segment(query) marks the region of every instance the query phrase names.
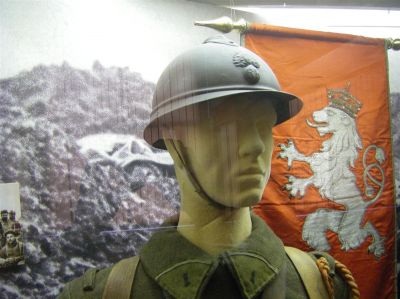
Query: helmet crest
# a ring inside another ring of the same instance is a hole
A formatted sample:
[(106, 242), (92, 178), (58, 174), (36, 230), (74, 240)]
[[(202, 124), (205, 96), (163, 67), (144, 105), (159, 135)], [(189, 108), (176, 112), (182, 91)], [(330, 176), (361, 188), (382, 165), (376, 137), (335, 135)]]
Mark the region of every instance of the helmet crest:
[(260, 64), (258, 62), (247, 56), (247, 57), (241, 53), (236, 53), (233, 57), (233, 64), (237, 67), (245, 68), (243, 70), (243, 75), (247, 82), (251, 84), (256, 84), (260, 79), (260, 74), (258, 70), (260, 68)]

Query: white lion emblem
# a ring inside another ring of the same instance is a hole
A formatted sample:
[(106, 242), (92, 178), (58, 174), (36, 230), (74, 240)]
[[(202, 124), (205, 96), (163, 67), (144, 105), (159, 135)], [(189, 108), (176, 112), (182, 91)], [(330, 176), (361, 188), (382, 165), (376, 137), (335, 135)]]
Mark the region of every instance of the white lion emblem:
[[(312, 114), (313, 122), (306, 120), (309, 126), (316, 129), (321, 137), (331, 133), (331, 137), (323, 142), (321, 150), (309, 156), (304, 155), (298, 151), (293, 141), (289, 140), (287, 145), (280, 144), (281, 152), (279, 157), (286, 159), (290, 168), (295, 160), (305, 162), (309, 165), (313, 173), (312, 177), (300, 178), (293, 176), (288, 176), (288, 182), (284, 187), (294, 197), (303, 197), (306, 193), (308, 187), (312, 185), (318, 189), (321, 197), (342, 205), (343, 210), (321, 208), (307, 216), (303, 228), (302, 237), (310, 246), (318, 250), (326, 251), (330, 249), (326, 236), (326, 231), (331, 230), (337, 234), (342, 245), (342, 249), (346, 251), (359, 247), (369, 235), (373, 237), (373, 241), (369, 248), (369, 252), (373, 252), (379, 258), (384, 252), (384, 240), (370, 221), (361, 227), (362, 222), (366, 209), (378, 200), (382, 193), (384, 184), (384, 173), (380, 165), (385, 159), (383, 150), (375, 145), (370, 145), (365, 151), (363, 156), (365, 196), (370, 200), (364, 201), (362, 193), (356, 184), (356, 177), (352, 170), (358, 157), (358, 153), (363, 147), (356, 127), (355, 114), (347, 113), (346, 109), (342, 109), (335, 103), (330, 102), (328, 106)], [(373, 163), (367, 163), (369, 155), (370, 151), (375, 151), (375, 157)], [(342, 99), (345, 106), (347, 99)], [(370, 172), (375, 169), (375, 176)], [(378, 177), (376, 171), (381, 172)]]

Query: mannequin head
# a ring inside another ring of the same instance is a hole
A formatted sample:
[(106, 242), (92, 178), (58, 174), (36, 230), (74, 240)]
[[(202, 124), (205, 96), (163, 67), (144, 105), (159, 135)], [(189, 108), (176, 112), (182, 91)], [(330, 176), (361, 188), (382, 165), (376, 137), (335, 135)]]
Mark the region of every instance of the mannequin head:
[(273, 150), (272, 128), (294, 116), (301, 108), (302, 102), (294, 95), (281, 91), (278, 81), (272, 70), (266, 62), (254, 53), (223, 37), (208, 38), (202, 45), (192, 48), (176, 57), (161, 74), (155, 89), (149, 123), (144, 130), (144, 139), (150, 144), (161, 149), (167, 148), (173, 158), (181, 195), (181, 206), (177, 230), (187, 239), (209, 254), (216, 255), (243, 242), (252, 232), (252, 221), (249, 207), (259, 202), (270, 174), (272, 148)]
[(165, 143), (175, 162), (177, 175), (180, 185), (193, 184), (188, 176), (192, 175), (211, 200), (222, 206), (235, 208), (251, 206), (259, 202), (270, 173), (271, 156), (273, 147), (272, 128), (276, 122), (277, 116), (273, 105), (270, 101), (245, 94), (239, 94), (197, 104), (193, 109), (195, 117), (190, 120), (179, 123), (174, 123), (174, 127), (168, 127), (164, 132)]

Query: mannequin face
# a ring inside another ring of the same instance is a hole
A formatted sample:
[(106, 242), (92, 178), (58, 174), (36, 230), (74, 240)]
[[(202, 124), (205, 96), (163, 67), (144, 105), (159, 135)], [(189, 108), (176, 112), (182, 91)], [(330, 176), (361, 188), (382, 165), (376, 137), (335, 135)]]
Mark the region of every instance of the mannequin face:
[(268, 101), (257, 99), (251, 99), (245, 94), (222, 98), (199, 104), (196, 120), (185, 124), (185, 130), (177, 129), (177, 135), (182, 145), (182, 155), (205, 192), (216, 202), (227, 207), (242, 207), (254, 205), (259, 202), (270, 173), (271, 156), (273, 147), (272, 128), (276, 121), (276, 113), (272, 104)]

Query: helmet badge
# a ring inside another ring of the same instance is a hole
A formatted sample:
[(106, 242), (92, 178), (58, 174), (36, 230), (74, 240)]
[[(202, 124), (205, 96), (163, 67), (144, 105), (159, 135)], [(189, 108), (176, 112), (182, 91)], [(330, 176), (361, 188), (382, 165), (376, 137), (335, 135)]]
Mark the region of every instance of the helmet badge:
[(258, 69), (260, 68), (260, 64), (249, 56), (246, 56), (241, 53), (238, 53), (233, 56), (233, 63), (236, 67), (240, 67), (243, 68), (243, 75), (246, 80), (249, 84), (256, 84), (260, 79), (260, 74)]

